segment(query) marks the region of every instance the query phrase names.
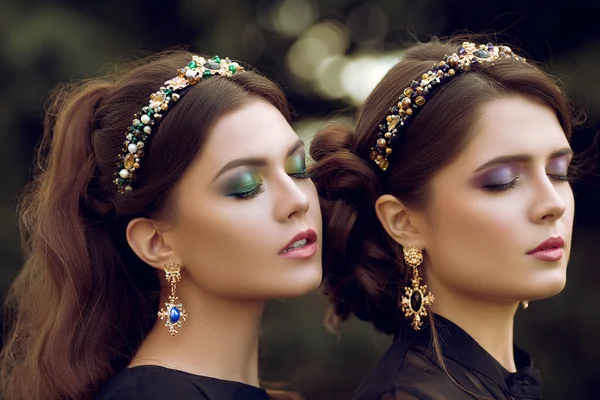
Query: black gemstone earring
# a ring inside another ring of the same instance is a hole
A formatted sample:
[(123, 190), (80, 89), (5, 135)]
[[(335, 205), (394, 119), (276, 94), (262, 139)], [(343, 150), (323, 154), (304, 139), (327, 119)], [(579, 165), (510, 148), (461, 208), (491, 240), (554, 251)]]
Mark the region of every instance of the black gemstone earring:
[(435, 299), (431, 292), (427, 293), (428, 290), (427, 285), (420, 285), (422, 279), (418, 273), (418, 267), (423, 261), (423, 255), (421, 250), (412, 244), (403, 248), (405, 265), (412, 267), (413, 273), (411, 280), (411, 286), (403, 288), (405, 292), (399, 301), (399, 305), (404, 313), (405, 317), (412, 319), (411, 326), (416, 330), (420, 330), (422, 323), (422, 318), (427, 316), (428, 312), (426, 307), (430, 307), (433, 303)]

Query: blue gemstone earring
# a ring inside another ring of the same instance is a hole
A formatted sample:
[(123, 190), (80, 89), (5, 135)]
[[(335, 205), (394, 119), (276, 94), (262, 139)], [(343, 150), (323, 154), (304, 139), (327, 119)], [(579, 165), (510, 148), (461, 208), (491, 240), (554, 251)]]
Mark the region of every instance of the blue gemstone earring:
[(166, 308), (161, 308), (157, 315), (164, 321), (169, 333), (173, 336), (179, 332), (175, 329), (182, 327), (182, 321), (185, 321), (187, 317), (187, 313), (183, 307), (182, 303), (178, 302), (178, 298), (176, 294), (176, 284), (181, 278), (181, 268), (179, 264), (171, 262), (164, 266), (164, 269), (167, 281), (171, 287), (171, 293), (165, 305)]

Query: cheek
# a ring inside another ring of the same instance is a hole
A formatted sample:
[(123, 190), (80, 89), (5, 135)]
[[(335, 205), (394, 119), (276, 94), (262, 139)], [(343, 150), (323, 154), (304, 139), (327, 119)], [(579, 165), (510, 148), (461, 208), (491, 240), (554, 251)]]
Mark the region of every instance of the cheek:
[(319, 238), (319, 252), (310, 262), (302, 263), (283, 260), (277, 254), (298, 229), (298, 224), (287, 225), (277, 221), (274, 215), (274, 200), (268, 190), (251, 200), (230, 201), (222, 199), (206, 200), (201, 202), (201, 207), (182, 204), (178, 224), (171, 234), (174, 249), (187, 269), (188, 275), (198, 289), (215, 295), (236, 298), (257, 299), (287, 297), (300, 295), (319, 286), (321, 275), (320, 254), (321, 244), (321, 216), (318, 204), (318, 197), (313, 184), (307, 182), (305, 190), (311, 203), (306, 222), (317, 231)]
[(216, 202), (204, 201), (202, 207), (189, 207), (186, 211), (182, 210), (179, 223), (173, 233), (174, 248), (191, 275), (200, 287), (211, 288), (224, 290), (236, 282), (231, 277), (238, 277), (240, 281), (252, 278), (251, 272), (255, 275), (260, 274), (260, 266), (268, 255), (274, 252), (274, 235), (269, 222), (270, 218), (264, 211), (271, 209), (261, 202), (260, 195), (257, 199), (236, 201), (222, 200)]
[(308, 189), (306, 191), (310, 200), (309, 218), (309, 222), (314, 226), (319, 238), (319, 243), (321, 242), (322, 232), (322, 217), (318, 193), (316, 187), (312, 181), (307, 182)]
[(431, 246), (427, 251), (429, 262), (427, 266), (436, 277), (445, 284), (460, 290), (492, 290), (487, 285), (502, 287), (500, 282), (506, 280), (508, 285), (514, 275), (511, 266), (515, 266), (525, 251), (525, 243), (519, 235), (523, 235), (523, 221), (525, 216), (521, 201), (515, 198), (491, 199), (486, 196), (472, 195), (468, 192), (455, 191), (443, 197), (444, 201), (432, 205), (430, 224), (432, 228), (431, 237)]
[(442, 197), (445, 200), (434, 205), (434, 210), (430, 225), (434, 228), (432, 234), (436, 248), (441, 246), (446, 251), (454, 252), (452, 248), (462, 249), (469, 248), (468, 253), (475, 255), (482, 251), (502, 252), (507, 243), (515, 244), (516, 239), (515, 234), (523, 227), (518, 225), (525, 216), (525, 211), (522, 206), (522, 201), (516, 198), (494, 199), (486, 198), (486, 196), (472, 196), (467, 193), (463, 195), (457, 193)]
[(564, 220), (572, 225), (574, 217), (575, 207), (575, 203), (574, 194), (571, 186), (564, 183), (564, 188), (559, 192), (566, 206), (565, 213), (563, 217)]

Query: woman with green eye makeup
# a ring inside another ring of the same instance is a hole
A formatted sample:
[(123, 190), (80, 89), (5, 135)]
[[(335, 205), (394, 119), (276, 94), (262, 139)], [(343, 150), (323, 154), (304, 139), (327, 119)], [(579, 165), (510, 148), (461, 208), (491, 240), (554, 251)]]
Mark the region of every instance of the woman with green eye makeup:
[(258, 347), (261, 318), (266, 300), (299, 296), (317, 288), (321, 280), (321, 218), (316, 188), (307, 174), (304, 145), (289, 125), (288, 103), (278, 85), (226, 58), (197, 56), (177, 50), (140, 61), (118, 74), (74, 85), (57, 92), (48, 114), (37, 174), (20, 208), (26, 255), (25, 266), (12, 287), (9, 298), (11, 330), (5, 341), (1, 357), (1, 389), (3, 399), (216, 399), (299, 399), (298, 395), (282, 391), (268, 391), (260, 387), (258, 372)]
[(570, 252), (574, 209), (569, 173), (573, 153), (569, 145), (573, 125), (568, 101), (553, 79), (533, 64), (522, 59), (507, 46), (466, 42), (454, 39), (414, 45), (403, 51), (402, 58), (374, 89), (359, 112), (355, 128), (334, 125), (319, 132), (310, 146), (315, 165), (311, 172), (321, 198), (325, 240), (323, 288), (333, 303), (333, 313), (341, 320), (353, 314), (395, 339), (389, 350), (353, 394), (353, 400), (542, 399), (541, 377), (527, 353), (513, 345), (513, 319), (520, 305), (526, 309), (529, 301), (547, 298), (560, 292), (566, 284), (566, 270)]

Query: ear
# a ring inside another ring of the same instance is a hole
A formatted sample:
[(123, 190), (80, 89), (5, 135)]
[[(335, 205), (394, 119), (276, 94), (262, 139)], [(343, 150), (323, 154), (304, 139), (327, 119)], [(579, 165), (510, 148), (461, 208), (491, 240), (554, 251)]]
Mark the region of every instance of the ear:
[(156, 222), (146, 218), (136, 218), (129, 222), (126, 232), (127, 241), (130, 247), (139, 258), (151, 266), (158, 269), (163, 269), (165, 264), (171, 261), (178, 261), (173, 259), (174, 255), (173, 249), (167, 243), (163, 235)]
[(409, 209), (397, 198), (389, 194), (381, 195), (376, 201), (375, 206), (376, 215), (383, 227), (391, 238), (402, 246), (415, 245), (420, 248), (425, 248), (425, 235), (423, 219), (420, 214), (415, 211)]

